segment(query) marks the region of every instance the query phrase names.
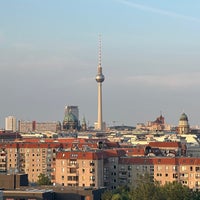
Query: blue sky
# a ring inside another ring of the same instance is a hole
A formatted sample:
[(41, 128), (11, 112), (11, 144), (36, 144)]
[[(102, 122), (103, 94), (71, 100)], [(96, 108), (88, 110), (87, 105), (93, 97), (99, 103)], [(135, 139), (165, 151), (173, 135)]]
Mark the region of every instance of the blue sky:
[(64, 120), (64, 105), (79, 105), (80, 121), (84, 115), (90, 126), (97, 118), (97, 84), (94, 79), (97, 72), (99, 33), (102, 37), (102, 64), (105, 81), (103, 85), (103, 119), (111, 126), (115, 120), (117, 124), (135, 125), (139, 122), (153, 121), (162, 112), (167, 123), (176, 125), (182, 112), (188, 114), (190, 125), (200, 125), (199, 87), (200, 83), (200, 41), (199, 37), (200, 29), (200, 1), (194, 0), (164, 0), (99, 0), (60, 0), (56, 1), (52, 0), (0, 0), (0, 89), (1, 93), (0, 104), (0, 125), (4, 127), (4, 118), (9, 115), (14, 115), (19, 119), (27, 120), (50, 121)]

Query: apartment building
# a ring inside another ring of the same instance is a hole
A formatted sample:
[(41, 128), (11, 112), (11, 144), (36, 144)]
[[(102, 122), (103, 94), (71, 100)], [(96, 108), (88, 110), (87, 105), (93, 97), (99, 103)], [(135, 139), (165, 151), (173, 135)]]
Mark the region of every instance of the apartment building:
[(133, 158), (126, 157), (120, 158), (119, 163), (119, 185), (123, 185), (128, 183), (133, 184), (137, 183), (141, 176), (143, 176), (148, 173), (152, 179), (159, 182), (159, 184), (163, 185), (167, 183), (176, 181), (192, 189), (196, 190), (200, 190), (200, 158), (180, 157), (137, 157)]
[(19, 120), (18, 122), (18, 126), (19, 132), (27, 133), (32, 132), (36, 132), (34, 131), (40, 132), (47, 131), (58, 132), (56, 131), (61, 130), (61, 124), (58, 122), (43, 122), (29, 121), (25, 121)]
[[(55, 183), (56, 171), (57, 166), (56, 161), (56, 154), (61, 155), (58, 153), (66, 151), (71, 152), (78, 151), (85, 152), (86, 157), (90, 153), (87, 151), (98, 150), (99, 146), (98, 140), (86, 139), (65, 138), (61, 139), (40, 139), (36, 138), (32, 139), (31, 138), (27, 138), (22, 140), (16, 141), (11, 143), (1, 144), (2, 149), (0, 153), (0, 170), (2, 167), (2, 171), (7, 171), (11, 173), (19, 172), (22, 173), (27, 173), (28, 175), (29, 182), (37, 182), (40, 173), (47, 175), (51, 179), (53, 183)], [(62, 184), (62, 180), (57, 182)], [(100, 185), (100, 183), (95, 183), (95, 185)], [(95, 165), (99, 167), (99, 163)], [(106, 139), (101, 141), (107, 141)], [(98, 162), (95, 159), (94, 162)], [(95, 170), (98, 172), (98, 169)]]
[(56, 159), (55, 174), (55, 184), (58, 185), (66, 186), (95, 187), (103, 187), (103, 153), (100, 149), (98, 153), (98, 151), (86, 151), (88, 152), (81, 151), (58, 152)]
[(11, 144), (7, 144), (6, 148), (7, 154), (6, 164), (8, 173), (9, 172), (14, 172), (27, 173), (28, 175), (29, 182), (37, 182), (39, 174), (41, 173), (47, 175), (51, 180), (51, 176), (53, 161), (55, 160), (56, 156), (56, 149), (60, 147), (60, 143), (9, 143)]
[(158, 158), (154, 159), (154, 178), (162, 185), (163, 185), (168, 182), (171, 182), (176, 181), (181, 183), (182, 184), (187, 186), (192, 189), (196, 189), (199, 190), (200, 188), (200, 158), (180, 157), (178, 158)]
[(131, 148), (120, 148), (117, 143), (109, 142), (108, 140), (88, 139), (62, 138), (64, 139), (23, 139), (23, 141), (16, 141), (12, 143), (1, 144), (0, 163), (0, 170), (2, 171), (27, 173), (28, 175), (29, 182), (37, 182), (39, 174), (42, 173), (48, 176), (54, 185), (66, 186), (93, 187), (106, 187), (113, 190), (119, 186), (136, 184), (140, 177), (149, 174), (151, 178), (157, 181), (162, 185), (168, 182), (178, 181), (192, 189), (200, 189), (200, 158), (186, 157), (179, 154), (181, 151), (182, 146), (173, 142), (171, 145), (166, 143), (160, 144), (161, 148), (160, 153), (168, 151), (176, 152), (175, 154), (159, 155), (150, 156), (149, 151), (156, 148), (155, 144), (149, 144), (148, 146), (144, 146)]

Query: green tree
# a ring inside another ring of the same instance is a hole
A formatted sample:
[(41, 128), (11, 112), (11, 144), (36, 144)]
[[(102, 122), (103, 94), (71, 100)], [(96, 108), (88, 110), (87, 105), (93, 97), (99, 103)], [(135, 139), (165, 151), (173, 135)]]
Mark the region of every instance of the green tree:
[(101, 196), (101, 200), (111, 200), (113, 195), (113, 192), (110, 190), (106, 190)]
[(195, 195), (195, 192), (190, 189), (188, 188), (190, 187), (185, 186), (180, 183), (176, 182), (171, 182), (173, 183), (168, 183), (161, 187), (163, 188), (161, 188), (163, 192), (163, 198), (164, 196), (166, 200), (178, 200), (176, 199), (183, 200), (187, 200), (194, 199)]
[(40, 185), (51, 185), (51, 181), (50, 181), (49, 177), (44, 174), (40, 173), (42, 174), (39, 174), (37, 183)]
[(178, 182), (168, 183), (163, 186), (162, 186), (157, 182), (153, 182), (149, 176), (145, 175), (146, 176), (142, 176), (138, 179), (137, 183), (138, 184), (133, 187), (129, 188), (128, 186), (120, 187), (117, 189), (113, 191), (106, 191), (102, 196), (102, 200), (200, 200), (200, 192), (196, 191), (192, 191), (189, 187), (185, 186)]

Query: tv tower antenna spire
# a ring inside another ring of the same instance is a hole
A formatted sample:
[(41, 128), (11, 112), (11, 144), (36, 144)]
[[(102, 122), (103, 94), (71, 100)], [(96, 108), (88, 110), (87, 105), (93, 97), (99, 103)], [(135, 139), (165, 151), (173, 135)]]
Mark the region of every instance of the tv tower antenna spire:
[(97, 125), (97, 129), (101, 131), (103, 130), (103, 125), (102, 108), (102, 83), (104, 80), (105, 79), (103, 73), (102, 74), (101, 59), (101, 35), (99, 35), (99, 60), (97, 71), (96, 80), (98, 84), (98, 116)]

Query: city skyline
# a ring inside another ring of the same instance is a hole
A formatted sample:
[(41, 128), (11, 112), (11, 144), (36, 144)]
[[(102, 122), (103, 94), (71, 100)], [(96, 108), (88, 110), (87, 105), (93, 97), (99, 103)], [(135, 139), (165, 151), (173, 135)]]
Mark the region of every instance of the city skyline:
[(78, 1), (69, 2), (62, 0), (58, 2), (53, 1), (43, 2), (38, 0), (32, 1), (20, 0), (16, 2), (9, 0), (0, 2), (0, 21), (1, 25), (0, 32), (0, 78), (1, 104), (0, 124), (3, 129), (5, 116), (13, 115), (18, 119), (27, 120), (48, 121), (63, 120), (65, 105), (78, 105), (80, 112), (80, 121), (84, 115), (90, 126), (97, 120), (97, 86), (95, 80), (96, 69), (98, 64), (98, 35), (102, 34), (102, 65), (106, 79), (103, 90), (103, 119), (108, 125), (117, 124), (134, 125), (138, 123), (153, 120), (162, 112), (167, 124), (177, 125), (182, 111), (188, 115), (190, 125), (200, 125), (200, 112), (198, 100), (199, 98), (198, 89), (200, 85), (199, 77), (200, 73), (199, 64), (200, 43), (198, 39), (200, 26), (199, 1), (178, 1), (168, 2), (128, 0)]

